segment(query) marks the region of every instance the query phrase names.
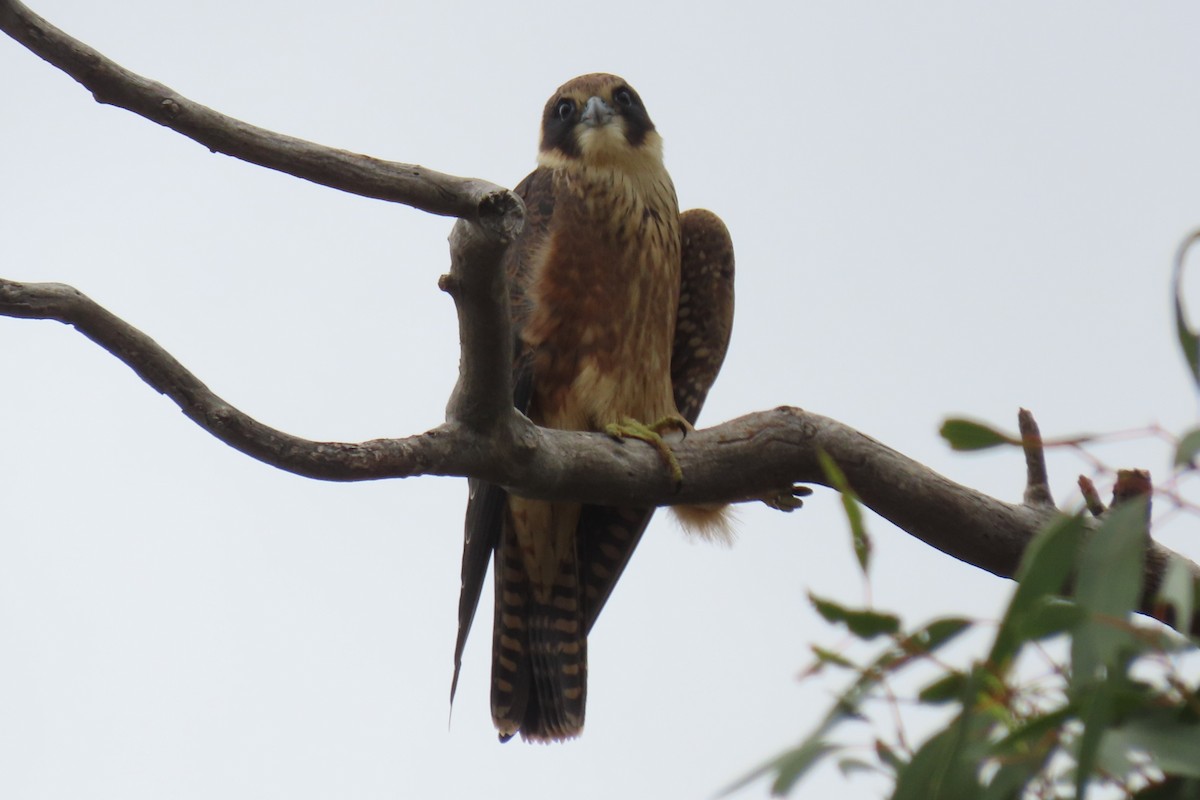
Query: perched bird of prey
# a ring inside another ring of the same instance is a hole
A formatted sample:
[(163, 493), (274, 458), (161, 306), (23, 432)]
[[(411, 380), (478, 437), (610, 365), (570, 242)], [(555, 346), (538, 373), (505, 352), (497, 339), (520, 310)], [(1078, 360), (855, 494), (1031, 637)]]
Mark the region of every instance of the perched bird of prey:
[[(536, 425), (650, 438), (666, 419), (685, 429), (694, 421), (725, 356), (732, 324), (734, 264), (731, 239), (722, 221), (709, 211), (679, 212), (674, 187), (663, 163), (662, 141), (639, 95), (621, 77), (589, 73), (560, 86), (544, 107), (537, 169), (515, 189), (527, 206), (526, 226), (505, 255), (515, 333), (514, 402)], [(518, 733), (531, 742), (575, 738), (583, 727), (587, 676), (586, 637), (654, 512), (652, 508), (615, 508), (524, 499), (491, 484), (472, 480), (467, 511), (453, 696), (465, 643), (490, 560), (494, 561), (495, 607), (491, 703), (493, 719), (503, 742)], [(696, 507), (679, 514), (683, 522), (703, 530), (723, 524), (723, 507)]]

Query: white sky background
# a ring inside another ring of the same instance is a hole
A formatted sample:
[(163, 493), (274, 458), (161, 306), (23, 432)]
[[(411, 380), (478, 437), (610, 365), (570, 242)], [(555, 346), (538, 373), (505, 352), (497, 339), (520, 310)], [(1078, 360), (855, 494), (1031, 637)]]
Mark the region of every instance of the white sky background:
[[(954, 455), (935, 434), (945, 414), (968, 414), (1013, 429), (1018, 406), (1032, 408), (1047, 435), (1161, 425), (1180, 432), (1195, 423), (1195, 400), (1171, 334), (1168, 283), (1174, 247), (1200, 220), (1200, 8), (1176, 3), (880, 4), (558, 4), (539, 13), (533, 4), (203, 2), (34, 0), (34, 10), (125, 66), (236, 118), (322, 143), (514, 186), (533, 166), (541, 107), (558, 84), (584, 71), (616, 71), (638, 88), (663, 136), (682, 207), (710, 206), (730, 224), (738, 253), (737, 322), (726, 366), (701, 420), (709, 424), (784, 403), (845, 421), (960, 482), (1017, 501), (1025, 475), (1018, 452)], [(854, 604), (863, 598), (836, 495), (822, 489), (795, 515), (744, 507), (734, 550), (689, 544), (665, 515), (651, 528), (591, 638), (588, 725), (582, 740), (554, 748), (496, 743), (487, 708), (491, 606), (480, 610), (451, 727), (446, 727), (466, 483), (432, 478), (353, 485), (316, 483), (271, 469), (220, 444), (87, 339), (59, 323), (0, 319), (0, 798), (708, 797), (813, 727), (843, 679), (797, 684), (810, 644), (841, 640), (808, 609), (806, 590)], [(454, 305), (436, 289), (452, 221), (337, 192), (227, 158), (122, 110), (99, 106), (70, 79), (7, 39), (0, 39), (0, 276), (72, 284), (152, 336), (226, 399), (269, 425), (313, 439), (355, 440), (415, 433), (438, 424), (458, 367)], [(945, 557), (877, 519), (873, 599), (917, 622), (938, 613), (997, 616), (1011, 584)], [(1169, 447), (1137, 440), (1096, 448), (1106, 461), (1168, 475)], [(823, 771), (799, 797), (876, 796), (880, 785)], [(1059, 452), (1050, 459), (1057, 499), (1074, 505), (1081, 460)], [(1177, 516), (1160, 537), (1196, 558), (1195, 518)]]

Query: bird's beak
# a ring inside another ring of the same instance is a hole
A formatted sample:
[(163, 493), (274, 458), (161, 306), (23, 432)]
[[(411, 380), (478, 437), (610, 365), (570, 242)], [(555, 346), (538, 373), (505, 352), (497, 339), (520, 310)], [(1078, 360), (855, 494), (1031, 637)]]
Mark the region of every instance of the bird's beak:
[(580, 119), (583, 124), (589, 127), (600, 127), (611, 121), (614, 115), (613, 109), (599, 97), (593, 96), (588, 99)]

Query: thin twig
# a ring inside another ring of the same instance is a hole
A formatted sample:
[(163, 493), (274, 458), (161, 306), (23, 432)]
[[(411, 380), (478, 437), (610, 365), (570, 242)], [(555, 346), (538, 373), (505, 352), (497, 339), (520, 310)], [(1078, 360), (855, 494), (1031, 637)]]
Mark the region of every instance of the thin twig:
[(1085, 502), (1086, 507), (1093, 517), (1100, 517), (1105, 513), (1106, 508), (1093, 481), (1086, 476), (1080, 475), (1078, 479), (1078, 485)]
[(1041, 434), (1038, 426), (1030, 410), (1021, 408), (1018, 415), (1019, 429), (1027, 467), (1027, 481), (1023, 501), (1028, 505), (1036, 507), (1055, 507), (1049, 483)]

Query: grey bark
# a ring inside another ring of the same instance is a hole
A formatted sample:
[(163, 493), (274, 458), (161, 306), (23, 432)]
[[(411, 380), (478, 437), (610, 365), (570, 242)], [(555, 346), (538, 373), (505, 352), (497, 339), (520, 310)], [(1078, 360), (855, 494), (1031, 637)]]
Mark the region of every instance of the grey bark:
[[(829, 418), (788, 406), (755, 413), (697, 432), (672, 446), (685, 475), (681, 486), (675, 486), (656, 449), (637, 441), (619, 442), (601, 434), (540, 429), (513, 409), (511, 401), (511, 325), (500, 257), (522, 225), (524, 210), (519, 198), (501, 187), (326, 147), (257, 128), (194, 103), (162, 85), (129, 72), (46, 22), (15, 0), (0, 0), (0, 29), (83, 84), (100, 102), (118, 105), (179, 132), (219, 152), (338, 189), (460, 218), (451, 237), (451, 272), (440, 281), (457, 305), (462, 352), (459, 380), (447, 408), (447, 422), (429, 431), (404, 438), (351, 443), (311, 441), (270, 428), (223, 401), (152, 339), (73, 288), (59, 284), (28, 284), (0, 279), (0, 316), (56, 320), (70, 325), (131, 367), (148, 385), (171, 398), (191, 420), (228, 445), (272, 466), (315, 479), (349, 481), (440, 475), (482, 478), (529, 497), (634, 506), (747, 500), (785, 493), (796, 483), (828, 484), (817, 453), (832, 456), (863, 503), (902, 529), (943, 552), (1002, 577), (1013, 577), (1027, 544), (1056, 512), (1050, 497), (1040, 439), (1028, 411), (1020, 419), (1027, 464), (1027, 487), (1023, 503), (1008, 503), (956, 483), (862, 433)], [(1157, 543), (1150, 543), (1146, 565), (1146, 614), (1171, 558), (1182, 559), (1198, 577), (1200, 567)], [(1200, 634), (1199, 614), (1184, 628)]]

